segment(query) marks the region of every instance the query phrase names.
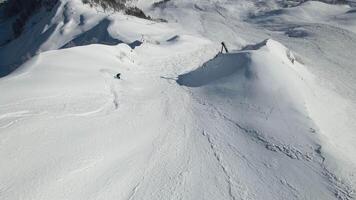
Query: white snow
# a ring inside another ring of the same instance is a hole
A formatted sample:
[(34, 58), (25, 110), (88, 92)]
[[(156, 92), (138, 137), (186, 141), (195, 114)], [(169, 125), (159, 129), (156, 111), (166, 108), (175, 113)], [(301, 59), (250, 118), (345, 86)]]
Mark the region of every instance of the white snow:
[[(278, 1), (205, 1), (171, 0), (163, 8), (151, 8), (153, 1), (145, 0), (134, 2), (152, 17), (168, 19), (169, 23), (160, 23), (91, 8), (77, 0), (64, 0), (50, 13), (40, 12), (31, 19), (39, 22), (28, 28), (21, 37), (0, 48), (0, 67), (21, 64), (16, 70), (0, 79), (0, 199), (128, 199), (341, 199), (346, 200), (355, 199), (356, 183), (356, 132), (356, 66), (354, 60), (356, 53), (356, 18), (350, 6), (308, 2), (292, 8), (282, 8)], [(96, 27), (103, 37), (87, 34), (81, 47), (61, 48)], [(221, 41), (225, 42), (231, 52), (219, 54)], [(118, 44), (104, 44), (106, 39), (122, 41)], [(128, 45), (135, 41), (144, 42), (133, 49)], [(121, 73), (121, 79), (114, 78), (117, 73)], [(25, 56), (23, 65), (18, 59)], [(99, 25), (108, 22), (107, 26)]]

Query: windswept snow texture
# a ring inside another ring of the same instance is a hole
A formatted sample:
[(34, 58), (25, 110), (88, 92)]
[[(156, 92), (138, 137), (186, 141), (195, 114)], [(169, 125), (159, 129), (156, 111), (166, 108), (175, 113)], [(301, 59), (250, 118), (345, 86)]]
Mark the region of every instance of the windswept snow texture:
[[(154, 18), (167, 19), (168, 23), (145, 20), (84, 5), (81, 0), (62, 0), (52, 12), (41, 10), (26, 24), (24, 33), (18, 38), (0, 47), (0, 162), (0, 200), (28, 199), (139, 200), (148, 199), (157, 200), (178, 199), (235, 200), (239, 199), (262, 200), (299, 200), (303, 199), (342, 200), (356, 199), (356, 67), (354, 59), (356, 52), (356, 16), (353, 8), (348, 5), (331, 5), (314, 1), (298, 4), (288, 1), (290, 7), (276, 0), (242, 0), (238, 1), (224, 0), (173, 0), (169, 1), (139, 0), (130, 2), (130, 6), (137, 6)], [(222, 40), (228, 46), (230, 53), (219, 53)], [(5, 27), (9, 21), (0, 21), (0, 27)], [(121, 79), (114, 78), (120, 72)]]

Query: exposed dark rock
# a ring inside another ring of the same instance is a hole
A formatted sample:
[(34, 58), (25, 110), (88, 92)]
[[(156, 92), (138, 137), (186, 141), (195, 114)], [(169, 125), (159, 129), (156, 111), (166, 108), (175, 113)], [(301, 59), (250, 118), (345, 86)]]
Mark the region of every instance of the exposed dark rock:
[(125, 9), (125, 5), (127, 1), (125, 0), (82, 0), (82, 2), (86, 4), (90, 4), (92, 6), (100, 6), (105, 10), (110, 8), (115, 10), (116, 11), (124, 10)]
[(105, 10), (109, 9), (113, 9), (115, 11), (124, 11), (125, 14), (134, 16), (145, 19), (151, 20), (151, 17), (146, 15), (142, 10), (136, 7), (128, 7), (126, 6), (127, 0), (81, 0), (84, 2), (82, 3), (88, 4), (92, 6), (99, 6), (103, 8)]
[(17, 15), (29, 16), (33, 14), (36, 10), (42, 7), (43, 7), (49, 10), (53, 8), (58, 1), (59, 0), (8, 0), (5, 4), (5, 15), (9, 17)]
[(165, 8), (167, 3), (171, 1), (172, 0), (161, 0), (161, 1), (153, 3), (152, 7), (155, 8)]
[(136, 7), (129, 7), (125, 9), (125, 14), (134, 16), (145, 19), (151, 20), (151, 17), (146, 15), (142, 10)]
[(58, 0), (9, 0), (5, 2), (4, 7), (4, 11), (5, 17), (12, 17), (17, 16), (12, 26), (13, 33), (15, 38), (19, 36), (22, 32), (24, 27), (27, 22), (27, 20), (41, 8), (43, 8), (49, 11), (58, 3)]
[[(36, 22), (36, 25), (32, 28), (25, 31), (15, 40), (8, 41), (0, 47), (0, 78), (7, 75), (16, 69), (30, 58), (37, 54), (40, 47), (53, 33), (56, 29), (58, 24), (54, 24), (50, 26), (44, 31), (43, 31), (50, 23), (53, 17), (54, 17), (59, 6), (58, 2), (48, 13), (45, 9), (37, 12), (44, 12), (47, 16)], [(17, 21), (17, 23), (22, 23), (21, 21)], [(8, 49), (12, 49), (12, 51), (8, 51)], [(12, 53), (16, 51), (16, 54)], [(27, 23), (25, 22), (23, 25)]]

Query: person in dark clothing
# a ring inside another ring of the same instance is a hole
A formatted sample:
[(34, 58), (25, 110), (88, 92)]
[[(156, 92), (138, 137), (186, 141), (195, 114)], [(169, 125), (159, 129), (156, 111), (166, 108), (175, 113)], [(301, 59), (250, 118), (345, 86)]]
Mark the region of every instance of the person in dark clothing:
[(229, 52), (224, 42), (221, 42), (222, 48), (221, 47), (221, 52), (222, 54), (224, 49), (226, 53), (230, 53)]
[(118, 73), (116, 76), (117, 79), (121, 79), (121, 73)]

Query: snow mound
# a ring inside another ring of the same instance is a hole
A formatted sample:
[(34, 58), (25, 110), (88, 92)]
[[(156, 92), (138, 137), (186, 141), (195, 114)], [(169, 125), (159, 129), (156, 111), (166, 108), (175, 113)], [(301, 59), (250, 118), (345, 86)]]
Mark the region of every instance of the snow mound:
[[(335, 179), (330, 177), (341, 177), (338, 170), (330, 166), (331, 155), (337, 155), (329, 148), (329, 141), (325, 140), (324, 136), (329, 136), (330, 130), (325, 125), (325, 119), (321, 116), (326, 115), (323, 103), (315, 94), (321, 90), (314, 81), (314, 76), (308, 71), (306, 66), (298, 62), (292, 52), (282, 44), (272, 39), (269, 39), (255, 45), (249, 45), (242, 50), (226, 54), (221, 54), (191, 72), (178, 76), (177, 83), (188, 88), (194, 100), (198, 101), (201, 106), (198, 110), (196, 118), (202, 121), (209, 121), (204, 126), (204, 130), (209, 133), (207, 138), (228, 138), (226, 143), (234, 145), (237, 150), (227, 150), (229, 147), (222, 147), (224, 152), (238, 152), (243, 155), (248, 155), (246, 160), (254, 160), (254, 165), (264, 165), (260, 161), (265, 159), (278, 160), (280, 168), (289, 170), (281, 170), (271, 173), (269, 167), (260, 169), (262, 175), (256, 175), (254, 171), (248, 168), (244, 171), (239, 180), (243, 179), (248, 188), (257, 188), (254, 192), (262, 196), (271, 195), (264, 199), (274, 199), (273, 194), (280, 192), (280, 187), (271, 186), (266, 194), (257, 191), (266, 186), (258, 180), (263, 176), (263, 180), (272, 180), (278, 177), (288, 177), (286, 182), (293, 182), (293, 187), (306, 191), (311, 198), (332, 199), (335, 195), (343, 199), (352, 199), (353, 190), (351, 180)], [(224, 122), (234, 125), (239, 131), (225, 131)], [(205, 113), (206, 108), (214, 111), (218, 117), (211, 120), (209, 114)], [(244, 140), (258, 141), (245, 146), (240, 142)], [(269, 153), (285, 155), (289, 160), (285, 159)], [(294, 177), (307, 177), (308, 181), (298, 180)], [(223, 122), (216, 123), (217, 118), (221, 118)], [(236, 163), (230, 163), (230, 166), (236, 166)]]
[(242, 74), (246, 79), (250, 79), (257, 78), (256, 74), (260, 74), (258, 71), (261, 69), (253, 69), (251, 58), (251, 56), (256, 54), (255, 51), (262, 49), (262, 52), (269, 54), (266, 57), (274, 58), (276, 62), (288, 62), (294, 65), (295, 59), (291, 52), (279, 43), (271, 39), (269, 39), (254, 45), (248, 45), (240, 51), (231, 53), (223, 54), (219, 53), (216, 57), (210, 60), (197, 69), (187, 73), (178, 76), (177, 84), (189, 87), (198, 87), (206, 85), (210, 83), (231, 75), (237, 73)]

